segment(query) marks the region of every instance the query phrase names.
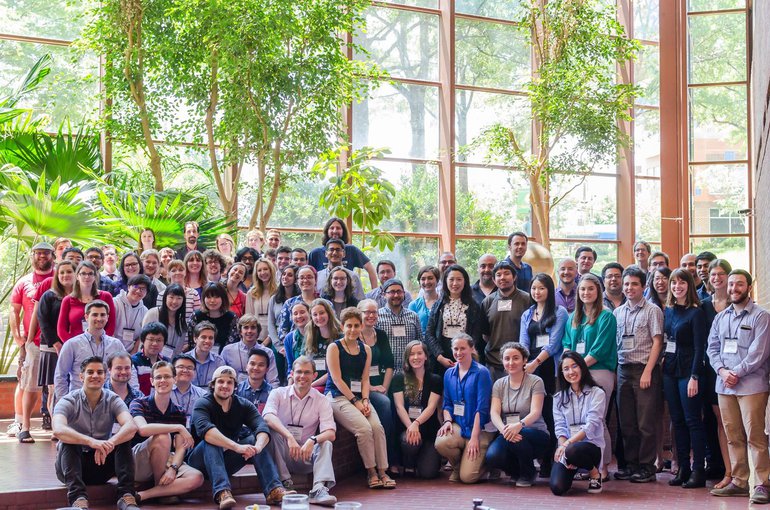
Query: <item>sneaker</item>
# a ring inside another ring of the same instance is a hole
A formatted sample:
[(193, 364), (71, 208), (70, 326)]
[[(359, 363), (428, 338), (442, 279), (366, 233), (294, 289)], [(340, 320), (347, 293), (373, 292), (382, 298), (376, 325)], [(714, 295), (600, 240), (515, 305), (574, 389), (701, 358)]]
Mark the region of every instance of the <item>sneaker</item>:
[(629, 468), (623, 468), (614, 473), (613, 476), (616, 480), (630, 480), (633, 474), (632, 470)]
[(16, 437), (16, 435), (22, 430), (21, 423), (15, 421), (9, 425), (7, 429), (7, 435), (10, 437)]
[(712, 489), (709, 494), (720, 497), (749, 497), (749, 491), (748, 487), (743, 487), (737, 486), (734, 482), (730, 482), (728, 485), (720, 489)]
[(648, 483), (657, 481), (656, 473), (649, 471), (645, 469), (641, 469), (632, 475), (630, 479), (631, 483)]
[(459, 469), (453, 469), (451, 473), (449, 478), (449, 482), (458, 483), (461, 481), (459, 471)]
[(219, 510), (226, 510), (234, 507), (237, 503), (232, 494), (230, 490), (225, 489), (221, 491), (217, 494), (216, 500), (219, 506)]
[(329, 491), (327, 487), (321, 484), (317, 489), (310, 492), (309, 497), (309, 503), (324, 506), (333, 507), (336, 503), (338, 499), (334, 496), (329, 494)]
[(535, 481), (535, 477), (534, 475), (532, 476), (523, 476), (517, 479), (514, 486), (518, 487), (530, 487), (534, 485)]
[(602, 492), (602, 482), (601, 478), (590, 478), (587, 491), (592, 494), (597, 494)]
[(294, 484), (292, 479), (290, 478), (286, 479), (281, 482), (284, 488), (289, 489), (294, 489)]
[(754, 492), (750, 499), (750, 503), (763, 504), (770, 503), (770, 493), (768, 492), (768, 488), (763, 485), (758, 485), (754, 487)]
[(277, 486), (270, 491), (266, 498), (267, 505), (277, 505), (281, 504), (283, 497), (288, 494), (294, 494), (298, 493), (294, 490), (288, 490), (281, 486)]
[(118, 510), (139, 510), (135, 497), (132, 494), (126, 493), (117, 501), (117, 506)]
[(87, 498), (83, 497), (79, 497), (71, 504), (72, 508), (86, 509), (87, 510), (89, 507), (89, 502)]
[(52, 430), (52, 419), (50, 414), (44, 414), (42, 417), (42, 425), (41, 427), (43, 430), (50, 431)]
[(500, 480), (501, 476), (501, 470), (499, 469), (490, 469), (487, 474), (486, 480), (491, 482)]

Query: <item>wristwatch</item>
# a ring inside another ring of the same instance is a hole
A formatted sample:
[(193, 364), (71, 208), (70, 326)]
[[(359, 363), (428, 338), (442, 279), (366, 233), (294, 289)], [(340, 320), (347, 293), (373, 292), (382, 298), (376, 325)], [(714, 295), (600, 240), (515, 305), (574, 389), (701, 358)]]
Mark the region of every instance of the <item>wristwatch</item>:
[(350, 403), (354, 405), (360, 400), (358, 397), (354, 396), (351, 400), (350, 398)]
[(313, 444), (318, 444), (317, 436), (316, 435), (312, 435), (311, 437), (310, 435), (310, 440), (311, 440), (315, 443)]
[(179, 466), (173, 463), (171, 463), (168, 467), (172, 468), (173, 469), (178, 473), (179, 470)]

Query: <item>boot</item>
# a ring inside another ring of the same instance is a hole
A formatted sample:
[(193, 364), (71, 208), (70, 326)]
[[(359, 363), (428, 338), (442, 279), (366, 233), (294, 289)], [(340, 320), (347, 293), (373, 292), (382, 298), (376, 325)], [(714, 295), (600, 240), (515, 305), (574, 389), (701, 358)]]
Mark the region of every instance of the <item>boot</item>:
[(695, 488), (701, 488), (705, 487), (706, 478), (705, 469), (696, 469), (692, 471), (692, 472), (688, 480), (682, 484), (682, 487), (686, 489)]
[(671, 486), (681, 486), (688, 481), (691, 475), (691, 470), (689, 466), (682, 465), (679, 469), (676, 476), (667, 483)]

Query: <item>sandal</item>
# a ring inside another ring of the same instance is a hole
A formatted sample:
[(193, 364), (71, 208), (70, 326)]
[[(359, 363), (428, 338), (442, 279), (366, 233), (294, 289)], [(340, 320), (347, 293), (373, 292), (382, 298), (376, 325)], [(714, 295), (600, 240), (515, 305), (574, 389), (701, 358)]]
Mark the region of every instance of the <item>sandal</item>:
[(368, 477), (368, 488), (371, 489), (378, 489), (383, 487), (383, 483), (382, 481), (376, 473), (372, 474)]
[(395, 481), (391, 477), (386, 474), (384, 474), (380, 479), (382, 486), (382, 488), (387, 489), (395, 489), (397, 485)]
[(35, 443), (35, 441), (28, 430), (24, 430), (17, 433), (17, 437), (20, 443), (29, 443), (27, 444)]

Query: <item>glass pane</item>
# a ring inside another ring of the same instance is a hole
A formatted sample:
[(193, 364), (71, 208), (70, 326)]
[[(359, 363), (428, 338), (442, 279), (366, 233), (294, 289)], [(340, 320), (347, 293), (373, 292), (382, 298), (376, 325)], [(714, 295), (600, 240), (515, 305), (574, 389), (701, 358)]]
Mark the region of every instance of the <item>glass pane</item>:
[(641, 50), (638, 55), (638, 60), (634, 62), (634, 75), (635, 83), (642, 89), (640, 95), (637, 99), (638, 104), (642, 104), (655, 106), (659, 105), (660, 99), (660, 78), (659, 47), (650, 45), (643, 45)]
[(581, 178), (573, 175), (557, 175), (552, 179), (551, 196), (552, 201), (565, 197), (551, 211), (550, 219), (551, 223), (551, 236), (557, 238), (567, 238), (571, 237), (583, 239), (612, 240), (617, 239), (617, 210), (616, 181), (615, 177), (591, 176), (587, 177), (584, 182), (580, 182)]
[[(519, 144), (528, 150), (531, 146), (531, 118), (528, 99), (518, 96), (462, 90), (458, 90), (456, 94), (456, 146), (458, 151), (457, 156), (458, 161), (485, 162), (486, 148), (480, 147), (467, 153), (463, 152), (463, 148), (481, 134), (483, 130), (497, 122), (514, 129)], [(515, 161), (503, 161), (499, 159), (491, 159), (490, 163), (497, 164), (514, 165)]]
[(635, 209), (636, 239), (641, 239), (649, 242), (661, 240), (661, 183), (659, 180), (637, 179), (635, 182)]
[(634, 18), (634, 38), (652, 41), (659, 41), (659, 4), (660, 0), (635, 0), (633, 3), (634, 10), (633, 14)]
[(396, 4), (437, 9), (439, 7), (438, 0), (383, 0), (387, 3), (391, 3)]
[(438, 157), (438, 94), (436, 88), (394, 82), (390, 84), (383, 83), (371, 93), (373, 97), (353, 105), (353, 148), (360, 148), (364, 146), (386, 147), (391, 150), (391, 155), (395, 157), (411, 157), (425, 159), (434, 159)]
[[(437, 265), (438, 259), (438, 239), (432, 238), (420, 238), (398, 237), (394, 250), (381, 252), (377, 251), (367, 252), (367, 255), (375, 266), (378, 260), (386, 259), (395, 262), (397, 275), (414, 297), (419, 291), (419, 285), (417, 281), (417, 274), (422, 265)], [(368, 279), (365, 274), (360, 278), (368, 283)]]
[(591, 246), (597, 253), (597, 260), (591, 272), (599, 276), (602, 269), (607, 263), (616, 261), (618, 260), (617, 251), (617, 245), (609, 243), (586, 243), (585, 242), (552, 242), (551, 251), (555, 267), (558, 267), (559, 262), (565, 258), (569, 258), (574, 259), (575, 252), (580, 246), (587, 245)]
[(383, 170), (383, 177), (394, 185), (397, 191), (391, 207), (391, 215), (380, 224), (380, 228), (400, 232), (411, 232), (434, 233), (438, 231), (438, 167), (434, 165), (412, 164), (400, 162), (372, 161), (373, 165)]
[(743, 12), (736, 14), (729, 14), (694, 16), (689, 17), (690, 57), (690, 83), (711, 83), (741, 81), (746, 79), (746, 16)]
[(652, 176), (660, 177), (660, 114), (658, 110), (653, 110), (638, 108), (635, 111), (635, 118), (633, 134), (634, 160), (634, 170), (636, 175)]
[[(322, 228), (330, 213), (319, 205), (319, 197), (323, 189), (328, 182), (306, 178), (300, 178), (287, 185), (278, 195), (275, 207), (269, 221), (270, 226), (292, 228)], [(245, 167), (239, 194), (239, 219), (241, 224), (247, 224), (254, 208), (256, 201), (257, 179), (256, 168), (252, 166), (250, 174), (247, 176)]]
[(523, 33), (515, 26), (496, 23), (475, 21), (457, 18), (455, 31), (456, 43), (456, 80), (457, 84), (520, 90), (531, 77), (530, 47)]
[(689, 11), (700, 11), (719, 10), (739, 8), (745, 8), (745, 0), (689, 0)]
[(90, 7), (91, 2), (82, 0), (77, 1), (65, 0), (8, 0), (0, 4), (0, 20), (3, 20), (3, 32), (10, 34), (64, 40), (73, 40), (79, 36), (83, 23), (81, 19), (82, 14)]
[(719, 258), (724, 258), (730, 263), (733, 269), (743, 269), (750, 270), (749, 259), (750, 261), (748, 238), (744, 237), (728, 238), (723, 238), (713, 237), (711, 238), (697, 238), (691, 239), (691, 252), (695, 253), (699, 253), (703, 251), (710, 251), (715, 254)]
[(475, 282), (478, 278), (477, 264), (480, 257), (485, 254), (490, 253), (496, 256), (499, 261), (503, 260), (508, 254), (507, 239), (458, 239), (456, 243), (456, 256), (458, 263), (468, 270), (471, 282)]
[(733, 161), (747, 158), (747, 103), (745, 86), (715, 86), (689, 89), (691, 115), (690, 140), (690, 157), (692, 161)]
[(0, 96), (4, 96), (12, 90), (39, 58), (48, 53), (52, 55), (51, 72), (34, 91), (24, 96), (16, 106), (22, 108), (34, 108), (37, 116), (44, 114), (51, 118), (48, 130), (56, 131), (60, 123), (68, 117), (74, 127), (81, 125), (84, 119), (88, 121), (95, 120), (98, 113), (98, 61), (91, 53), (79, 58), (71, 48), (5, 40), (0, 40)]
[(694, 166), (690, 168), (691, 184), (691, 233), (696, 234), (728, 234), (745, 233), (747, 229), (747, 218), (738, 212), (749, 207), (748, 192), (748, 173), (745, 165), (710, 165), (708, 166)]
[[(322, 233), (308, 233), (292, 232), (281, 228), (281, 243), (292, 248), (302, 248), (309, 252), (316, 247), (321, 246)], [(241, 230), (241, 245), (245, 244), (246, 239), (247, 229)], [(360, 246), (360, 236), (354, 236), (353, 244)], [(274, 225), (271, 219), (269, 227), (273, 229)], [(369, 281), (366, 277), (361, 280)]]
[(457, 13), (462, 13), (501, 19), (515, 19), (521, 16), (523, 12), (521, 6), (521, 2), (508, 0), (455, 0), (455, 9)]
[(523, 173), (517, 171), (492, 169), (480, 167), (476, 168), (457, 167), (456, 172), (456, 233), (465, 234), (506, 235), (513, 231), (521, 230), (531, 232), (529, 184)]
[(592, 172), (607, 174), (616, 174), (618, 170), (617, 157), (617, 153), (608, 155), (599, 159), (589, 160), (583, 152), (577, 140), (573, 137), (564, 136), (555, 144), (551, 154), (551, 161), (563, 172), (573, 170), (574, 166), (570, 166), (574, 160), (566, 159), (571, 157), (583, 164), (587, 165)]
[(356, 33), (356, 42), (368, 51), (372, 60), (379, 64), (393, 76), (398, 77), (432, 80), (438, 80), (438, 16), (396, 9), (372, 7), (366, 10), (366, 33)]

